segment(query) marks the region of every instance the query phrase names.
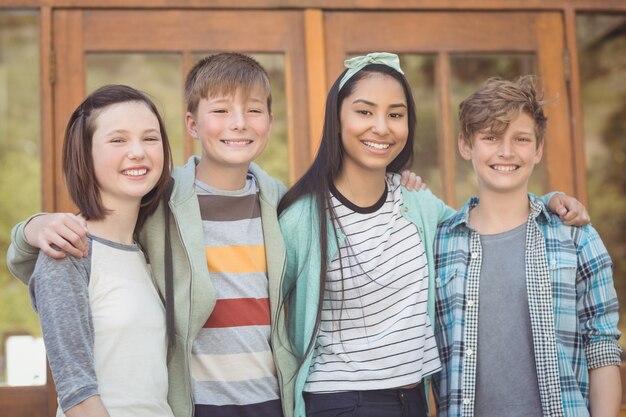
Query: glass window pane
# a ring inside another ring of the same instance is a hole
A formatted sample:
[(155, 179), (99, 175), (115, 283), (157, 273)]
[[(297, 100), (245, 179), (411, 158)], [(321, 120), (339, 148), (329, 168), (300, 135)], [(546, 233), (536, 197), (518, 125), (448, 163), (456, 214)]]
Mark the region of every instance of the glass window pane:
[[(454, 116), (455, 132), (459, 132), (458, 113), (459, 103), (481, 86), (488, 78), (497, 76), (509, 80), (513, 80), (522, 75), (531, 74), (537, 74), (535, 55), (525, 54), (464, 54), (451, 56), (451, 72), (452, 112)], [(460, 208), (469, 198), (477, 194), (477, 187), (474, 173), (470, 162), (463, 160), (457, 150), (456, 155), (456, 202)], [(541, 195), (545, 192), (547, 176), (545, 159), (547, 156), (544, 150), (544, 160), (535, 168), (529, 184), (529, 191)]]
[[(254, 161), (272, 176), (284, 182), (288, 187), (290, 183), (289, 174), (290, 172), (287, 117), (286, 108), (286, 96), (285, 63), (284, 55), (271, 53), (249, 53), (249, 55), (258, 61), (266, 70), (270, 78), (272, 101), (273, 122), (269, 141), (267, 146), (261, 155)], [(193, 55), (194, 63), (198, 62), (201, 59), (212, 54), (210, 51), (205, 53), (198, 53)], [(196, 154), (200, 155), (201, 150), (198, 141), (195, 141)]]
[[(41, 335), (38, 319), (30, 304), (27, 287), (11, 276), (7, 269), (5, 256), (10, 240), (10, 233), (12, 226), (29, 214), (41, 211), (40, 107), (39, 84), (39, 15), (33, 12), (0, 11), (0, 254), (0, 308), (0, 386), (11, 385), (43, 385), (46, 381), (45, 361), (34, 368), (19, 355), (21, 349), (14, 349), (17, 336), (30, 335), (37, 337)], [(43, 352), (40, 344), (35, 349), (40, 357)]]
[[(577, 28), (582, 99), (584, 114), (584, 127), (588, 201), (589, 209), (594, 226), (599, 233), (613, 260), (615, 285), (622, 306), (626, 305), (626, 90), (626, 14), (614, 13), (610, 15), (594, 14), (582, 14), (577, 17)], [(620, 327), (623, 334), (626, 330), (626, 309), (622, 308)], [(626, 349), (626, 337), (620, 340), (622, 347)]]
[(441, 172), (438, 166), (438, 110), (434, 79), (434, 69), (435, 57), (431, 55), (415, 55), (404, 54), (400, 56), (402, 68), (408, 81), (411, 86), (416, 106), (417, 122), (414, 146), (414, 157), (411, 169), (423, 178), (430, 190), (439, 197), (443, 198)]
[(102, 85), (112, 83), (125, 84), (148, 93), (157, 106), (166, 126), (172, 149), (174, 164), (179, 165), (184, 164), (183, 135), (184, 128), (183, 119), (183, 99), (182, 58), (179, 54), (127, 53), (91, 53), (86, 56), (86, 90), (88, 94)]

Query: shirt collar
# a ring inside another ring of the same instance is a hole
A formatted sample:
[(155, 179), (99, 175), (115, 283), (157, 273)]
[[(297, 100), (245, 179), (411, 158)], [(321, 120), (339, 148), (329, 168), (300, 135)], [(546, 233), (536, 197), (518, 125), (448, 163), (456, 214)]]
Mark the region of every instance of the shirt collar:
[(535, 195), (531, 193), (528, 193), (530, 203), (531, 211), (530, 215), (530, 219), (537, 221), (539, 217), (545, 218), (546, 221), (551, 222), (553, 221), (552, 216), (549, 210), (539, 198)]
[[(450, 219), (449, 224), (450, 231), (459, 227), (464, 227), (470, 229), (469, 222), (469, 213), (471, 209), (479, 204), (479, 199), (475, 196), (470, 198), (462, 208)], [(528, 218), (537, 222), (539, 217), (545, 218), (545, 220), (549, 222), (553, 221), (552, 217), (548, 209), (538, 197), (532, 193), (528, 193), (531, 212)]]

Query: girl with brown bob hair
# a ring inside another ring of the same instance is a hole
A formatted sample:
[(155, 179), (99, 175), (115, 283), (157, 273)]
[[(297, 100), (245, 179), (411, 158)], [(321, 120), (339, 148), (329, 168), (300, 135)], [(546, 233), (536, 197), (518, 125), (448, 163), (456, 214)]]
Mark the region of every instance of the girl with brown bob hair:
[(93, 92), (73, 112), (67, 126), (63, 149), (63, 169), (70, 196), (87, 222), (89, 254), (81, 259), (68, 255), (61, 259), (54, 259), (41, 252), (29, 284), (32, 303), (40, 318), (47, 354), (57, 390), (59, 405), (57, 416), (78, 417), (128, 417), (140, 415), (164, 417), (174, 417), (168, 402), (167, 347), (165, 309), (155, 288), (146, 258), (136, 242), (137, 233), (147, 217), (154, 212), (170, 181), (171, 163), (170, 148), (163, 122), (154, 104), (147, 95), (131, 87), (120, 85), (106, 85)]

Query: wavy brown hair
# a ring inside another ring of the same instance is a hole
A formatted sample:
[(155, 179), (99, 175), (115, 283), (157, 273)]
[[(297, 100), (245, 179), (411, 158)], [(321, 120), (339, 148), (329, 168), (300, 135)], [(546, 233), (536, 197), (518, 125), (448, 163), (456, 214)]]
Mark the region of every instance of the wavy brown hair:
[(545, 138), (547, 119), (543, 110), (544, 101), (543, 94), (536, 88), (536, 77), (529, 75), (524, 75), (514, 81), (510, 81), (497, 77), (490, 78), (476, 91), (460, 103), (459, 110), (460, 132), (462, 139), (471, 147), (473, 135), (485, 129), (490, 129), (493, 133), (500, 134), (504, 133), (512, 121), (522, 112), (527, 114), (535, 121), (535, 133), (538, 147), (542, 144)]

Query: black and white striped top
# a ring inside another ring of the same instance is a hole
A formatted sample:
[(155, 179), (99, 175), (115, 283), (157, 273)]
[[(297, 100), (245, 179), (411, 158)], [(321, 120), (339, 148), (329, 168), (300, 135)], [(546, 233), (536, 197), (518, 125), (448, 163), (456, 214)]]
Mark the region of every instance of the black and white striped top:
[(341, 228), (346, 237), (344, 244), (329, 266), (320, 329), (315, 348), (314, 356), (305, 388), (306, 392), (325, 392), (392, 388), (419, 382), (423, 377), (440, 370), (440, 363), (430, 321), (427, 314), (428, 272), (423, 244), (415, 225), (401, 215), (402, 197), (399, 181), (388, 175), (386, 192), (374, 206), (363, 208), (355, 206), (336, 190), (332, 190), (331, 200), (337, 216), (336, 227)]

